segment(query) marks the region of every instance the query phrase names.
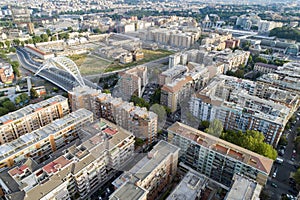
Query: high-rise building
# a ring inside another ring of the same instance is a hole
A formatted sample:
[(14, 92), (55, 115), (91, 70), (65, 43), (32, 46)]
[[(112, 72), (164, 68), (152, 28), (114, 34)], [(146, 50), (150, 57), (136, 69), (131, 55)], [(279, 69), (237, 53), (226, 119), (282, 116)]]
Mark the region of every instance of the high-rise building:
[(93, 122), (93, 114), (89, 111), (84, 109), (80, 109), (67, 115), (62, 118), (58, 119), (47, 125), (37, 130), (31, 132), (21, 136), (13, 141), (5, 144), (0, 145), (0, 168), (9, 167), (16, 165), (23, 162), (26, 158), (30, 157), (34, 160), (39, 163), (49, 158), (49, 155), (53, 152), (61, 148), (77, 138), (78, 138), (79, 128), (85, 124)]
[(165, 84), (161, 89), (161, 98), (160, 100), (161, 104), (166, 106), (170, 108), (172, 113), (173, 112), (174, 112), (180, 108), (180, 105), (184, 99), (188, 98), (190, 96), (193, 79), (193, 78), (188, 76), (186, 77), (177, 79), (172, 82), (168, 84)]
[(68, 114), (70, 110), (69, 109), (68, 99), (59, 95), (38, 103), (29, 105), (16, 111), (12, 112), (0, 117), (0, 143), (3, 144), (11, 141), (27, 133), (29, 133), (42, 127), (50, 123), (54, 120), (62, 117)]
[(63, 155), (45, 164), (40, 167), (36, 167), (33, 162), (26, 162), (22, 165), (9, 170), (8, 172), (1, 172), (0, 177), (0, 183), (8, 199), (42, 200), (51, 199), (70, 199), (74, 198), (87, 199), (89, 195), (111, 178), (116, 171), (120, 170), (121, 166), (133, 156), (134, 148), (134, 136), (129, 132), (114, 124), (102, 119), (83, 128), (83, 132), (87, 134), (87, 138), (65, 150)]
[[(274, 146), (276, 146), (280, 138), (286, 124), (293, 113), (292, 109), (285, 105), (284, 101), (276, 98), (276, 91), (273, 92), (267, 99), (260, 97), (260, 88), (256, 86), (256, 83), (251, 81), (238, 79), (238, 78), (222, 75), (217, 77), (208, 84), (207, 87), (192, 96), (190, 103), (190, 112), (196, 117), (202, 121), (213, 121), (215, 118), (221, 121), (225, 129), (230, 130), (239, 130), (243, 131), (250, 130), (255, 130), (263, 133), (265, 137), (265, 141)], [(290, 99), (286, 93), (286, 99), (292, 100), (293, 104), (299, 105), (299, 100), (294, 98)]]
[(238, 173), (256, 180), (259, 184), (264, 185), (266, 184), (267, 180), (273, 164), (273, 160), (270, 159), (228, 142), (178, 122), (176, 122), (168, 128), (168, 142), (180, 148), (180, 160), (195, 170), (213, 179), (214, 180), (227, 186), (231, 185), (234, 174)]
[[(137, 200), (142, 199), (149, 200), (153, 200), (157, 198), (159, 193), (169, 184), (171, 183), (176, 173), (177, 169), (179, 148), (175, 146), (164, 141), (161, 141), (153, 147), (153, 149), (149, 152), (147, 157), (145, 157), (141, 160), (127, 172), (124, 173), (112, 183), (118, 189), (110, 196), (110, 200), (120, 199), (124, 199), (129, 196), (128, 192), (130, 191), (125, 192), (125, 188), (131, 188), (134, 186), (129, 184), (134, 184), (139, 193), (132, 198), (132, 200)], [(124, 190), (124, 193), (119, 192)]]
[(83, 87), (78, 87), (72, 91), (69, 92), (68, 95), (70, 103), (71, 110), (74, 111), (81, 108), (84, 108), (93, 112), (96, 108), (95, 107), (95, 102), (94, 100), (96, 96), (100, 93), (100, 91), (89, 87), (87, 86), (81, 86)]
[(118, 92), (117, 96), (122, 98), (124, 100), (129, 100), (133, 94), (139, 97), (143, 96), (142, 95), (143, 89), (147, 84), (148, 82), (147, 71), (147, 67), (145, 66), (139, 66), (128, 70), (124, 72), (119, 73), (120, 78), (118, 84)]
[(69, 93), (72, 109), (84, 108), (88, 109), (93, 112), (96, 118), (103, 118), (108, 120), (122, 127), (127, 130), (131, 131), (135, 136), (143, 139), (149, 144), (157, 140), (157, 115), (151, 111), (147, 111), (147, 109), (136, 106), (131, 103), (124, 101), (120, 98), (115, 98), (110, 95), (112, 94), (106, 94), (96, 90), (84, 87), (76, 87)]

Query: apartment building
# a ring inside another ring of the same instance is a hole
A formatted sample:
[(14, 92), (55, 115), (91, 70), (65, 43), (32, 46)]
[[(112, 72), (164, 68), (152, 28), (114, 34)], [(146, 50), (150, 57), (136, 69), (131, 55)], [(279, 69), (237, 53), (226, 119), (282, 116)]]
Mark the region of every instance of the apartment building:
[(202, 175), (199, 174), (194, 171), (188, 171), (186, 175), (184, 177), (172, 192), (168, 197), (166, 200), (175, 200), (182, 199), (195, 200), (200, 199), (201, 195), (203, 191), (206, 187), (208, 183), (208, 179)]
[(255, 181), (247, 177), (237, 174), (235, 174), (233, 178), (233, 182), (234, 181), (229, 191), (224, 199), (224, 200), (241, 199), (239, 198), (243, 197), (243, 199), (251, 200), (255, 200), (259, 199), (260, 194), (262, 189), (262, 186), (260, 185)]
[[(265, 141), (274, 146), (276, 146), (284, 129), (285, 126), (292, 114), (291, 109), (285, 105), (274, 101), (261, 98), (257, 96), (257, 89), (255, 83), (251, 81), (248, 81), (221, 75), (212, 80), (207, 86), (207, 87), (192, 96), (190, 103), (190, 110), (193, 115), (202, 121), (203, 120), (212, 121), (216, 119), (220, 120), (223, 124), (224, 128), (228, 130), (240, 130), (244, 131), (249, 130), (256, 130), (262, 132), (265, 137)], [(300, 100), (296, 101), (298, 105)]]
[(51, 123), (39, 129), (21, 136), (13, 141), (5, 144), (0, 145), (0, 168), (10, 167), (21, 163), (29, 157), (39, 163), (49, 158), (49, 155), (54, 152), (68, 144), (72, 141), (78, 138), (79, 129), (84, 125), (93, 122), (93, 114), (89, 111), (84, 109), (80, 109), (76, 111), (71, 113), (60, 119), (55, 120)]
[(271, 73), (275, 72), (278, 68), (278, 66), (269, 64), (261, 63), (255, 63), (254, 68), (254, 70), (262, 73)]
[(182, 75), (189, 71), (187, 66), (179, 65), (177, 65), (173, 67), (168, 69), (160, 74), (159, 77), (159, 84), (162, 85), (171, 83), (176, 79), (182, 77)]
[[(112, 177), (113, 173), (117, 171), (127, 160), (133, 156), (134, 148), (134, 137), (131, 133), (112, 123), (102, 119), (81, 130), (91, 136), (84, 140), (79, 144), (74, 145), (65, 150), (63, 155), (38, 168), (27, 162), (23, 165), (12, 169), (5, 173), (0, 173), (1, 185), (7, 197), (11, 197), (22, 194), (22, 199), (28, 200), (65, 199), (69, 199), (73, 198), (80, 199), (87, 199), (88, 195)], [(2, 180), (10, 180), (11, 184), (8, 184)]]
[(176, 111), (180, 108), (180, 105), (183, 101), (185, 99), (189, 98), (189, 97), (191, 93), (191, 89), (193, 80), (191, 77), (187, 76), (188, 77), (179, 78), (173, 81), (172, 83), (166, 84), (161, 88), (161, 98), (160, 100), (161, 104), (166, 106), (170, 108), (172, 113)]
[(95, 98), (101, 91), (91, 88), (87, 86), (81, 86), (83, 87), (78, 87), (72, 91), (69, 92), (68, 95), (70, 103), (71, 110), (74, 111), (80, 109), (80, 108), (84, 108), (88, 110), (93, 111), (95, 108), (95, 102), (94, 100)]
[(14, 140), (27, 133), (29, 133), (42, 127), (50, 123), (54, 120), (62, 117), (66, 115), (70, 112), (68, 101), (68, 99), (59, 95), (38, 103), (29, 105), (16, 111), (12, 112), (0, 117), (0, 143), (3, 144)]
[(277, 22), (264, 20), (260, 20), (258, 24), (258, 32), (262, 34), (266, 34), (270, 32), (269, 31), (273, 29), (278, 27), (282, 27), (283, 25), (283, 23), (281, 22)]
[(100, 94), (96, 100), (96, 107), (99, 109), (96, 115), (97, 116), (107, 119), (113, 122), (127, 130), (131, 131), (135, 136), (145, 140), (149, 144), (157, 140), (157, 115), (150, 111), (146, 111), (148, 109), (135, 106), (131, 103), (122, 100), (118, 98), (114, 98), (109, 94)]
[[(99, 92), (97, 96), (93, 94), (95, 94), (93, 89), (82, 89), (82, 87), (77, 87), (70, 91), (71, 95), (78, 90), (84, 92), (78, 96), (72, 96), (72, 101), (71, 105), (79, 105), (83, 107), (81, 108), (91, 109), (91, 110), (96, 118), (103, 118), (108, 120), (122, 127), (127, 130), (132, 131), (135, 136), (143, 139), (149, 144), (157, 140), (157, 115), (149, 110), (148, 112), (146, 108), (142, 108), (135, 106), (131, 103), (124, 101), (120, 98), (115, 98), (110, 95), (112, 94), (107, 94)], [(88, 98), (90, 102), (86, 104), (79, 104), (75, 102), (81, 99), (81, 96), (85, 95), (91, 95), (92, 97)], [(83, 106), (87, 105), (87, 107)]]
[(137, 95), (135, 96), (141, 97), (143, 92), (143, 88), (147, 85), (148, 81), (147, 72), (147, 67), (145, 66), (140, 66), (133, 68), (120, 73), (119, 74), (120, 80), (119, 78), (118, 86), (119, 92), (117, 96), (122, 98), (124, 100), (128, 100), (130, 99), (132, 95)]
[(200, 173), (201, 173), (226, 186), (231, 186), (234, 174), (239, 173), (255, 180), (261, 185), (265, 185), (266, 183), (274, 161), (270, 159), (228, 142), (178, 122), (176, 122), (168, 128), (168, 142), (180, 148), (180, 161), (184, 163)]
[(170, 27), (166, 28), (149, 28), (145, 30), (140, 30), (139, 33), (139, 38), (142, 40), (146, 41), (150, 41), (165, 45), (169, 45), (174, 47), (185, 48), (189, 48), (199, 39), (201, 34), (201, 30), (199, 29), (181, 29), (178, 27)]
[(130, 193), (129, 191), (122, 193), (119, 191), (125, 191), (125, 188), (133, 187), (134, 186), (129, 184), (134, 184), (136, 189), (139, 191), (139, 195), (134, 196), (132, 200), (144, 199), (147, 200), (153, 200), (157, 198), (159, 194), (167, 185), (171, 183), (176, 173), (177, 169), (178, 160), (179, 148), (162, 140), (156, 144), (146, 157), (141, 160), (127, 172), (124, 173), (112, 183), (118, 189), (110, 196), (110, 200), (121, 199), (126, 199)]
[(275, 72), (271, 73), (265, 74), (257, 79), (258, 84), (262, 87), (263, 87), (267, 88), (271, 86), (275, 88), (277, 88), (288, 91), (298, 94), (300, 93), (300, 63), (298, 62), (288, 62), (290, 63), (286, 63), (282, 66), (278, 67), (278, 68)]
[(201, 41), (201, 46), (210, 47), (212, 51), (213, 50), (223, 50), (227, 48), (233, 48), (238, 47), (240, 42), (239, 39), (234, 39), (230, 33), (220, 33), (222, 34), (216, 33), (211, 33), (213, 34), (209, 34), (209, 36)]

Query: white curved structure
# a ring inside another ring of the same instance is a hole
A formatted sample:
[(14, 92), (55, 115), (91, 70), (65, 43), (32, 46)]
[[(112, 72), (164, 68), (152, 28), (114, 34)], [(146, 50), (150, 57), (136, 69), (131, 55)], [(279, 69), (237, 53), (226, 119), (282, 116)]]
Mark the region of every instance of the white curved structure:
[(58, 57), (51, 58), (45, 61), (44, 63), (38, 70), (35, 74), (36, 75), (42, 70), (46, 68), (52, 68), (52, 67), (56, 68), (63, 69), (73, 76), (76, 81), (81, 85), (79, 86), (84, 86), (85, 84), (78, 68), (76, 64), (70, 59), (66, 57), (60, 56)]

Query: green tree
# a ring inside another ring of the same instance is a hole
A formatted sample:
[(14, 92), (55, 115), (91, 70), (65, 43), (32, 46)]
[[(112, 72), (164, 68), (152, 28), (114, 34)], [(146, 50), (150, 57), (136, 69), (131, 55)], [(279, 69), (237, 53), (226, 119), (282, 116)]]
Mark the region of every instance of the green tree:
[(51, 41), (56, 41), (57, 39), (57, 37), (56, 36), (52, 36), (51, 39)]
[(5, 43), (7, 49), (9, 49), (10, 45), (11, 47), (11, 42), (8, 40), (6, 40)]
[(214, 119), (209, 125), (209, 127), (204, 131), (207, 132), (209, 134), (210, 134), (216, 137), (220, 137), (220, 134), (221, 136), (223, 130), (223, 126), (222, 122), (217, 119)]
[(299, 185), (300, 183), (300, 169), (299, 167), (295, 173), (294, 172), (293, 178), (294, 178), (296, 183)]
[(2, 116), (8, 113), (10, 111), (6, 108), (2, 107), (0, 107), (0, 116)]
[(260, 57), (256, 57), (254, 61), (257, 63), (258, 62), (267, 64), (269, 62), (264, 58)]
[(210, 123), (209, 121), (204, 120), (200, 122), (198, 129), (202, 131), (203, 131), (209, 127)]
[(31, 88), (30, 91), (30, 95), (32, 99), (38, 98), (39, 96), (37, 92), (34, 88)]
[(21, 94), (15, 98), (15, 103), (18, 105), (23, 105), (27, 103), (28, 103), (29, 99), (29, 96), (25, 93), (23, 93)]
[(47, 29), (46, 32), (47, 35), (50, 36), (52, 35), (50, 29)]
[(3, 102), (2, 106), (7, 109), (10, 111), (8, 112), (14, 111), (16, 109), (14, 103), (9, 100), (4, 102)]
[(40, 38), (41, 36), (41, 41), (44, 42), (48, 42), (49, 38), (50, 37), (46, 34), (41, 34)]
[(13, 71), (14, 71), (15, 75), (19, 77), (20, 76), (19, 65), (20, 65), (18, 61), (13, 61), (9, 63), (12, 65)]
[(2, 42), (0, 42), (0, 48), (4, 48), (4, 43)]
[(244, 133), (240, 131), (235, 131), (229, 130), (221, 134), (220, 138), (252, 151), (275, 160), (277, 156), (277, 153), (275, 149), (270, 145), (264, 142), (264, 135), (261, 133), (257, 131), (251, 130), (249, 130)]
[(19, 46), (20, 44), (20, 40), (18, 39), (14, 39), (13, 42), (16, 46)]
[(111, 93), (109, 89), (105, 89), (104, 88), (103, 93), (110, 94)]
[(288, 142), (285, 136), (281, 136), (279, 141), (278, 144), (278, 145), (282, 146), (286, 146), (288, 143)]
[(10, 47), (9, 50), (9, 52), (11, 52), (15, 53), (16, 52), (16, 48), (12, 47)]

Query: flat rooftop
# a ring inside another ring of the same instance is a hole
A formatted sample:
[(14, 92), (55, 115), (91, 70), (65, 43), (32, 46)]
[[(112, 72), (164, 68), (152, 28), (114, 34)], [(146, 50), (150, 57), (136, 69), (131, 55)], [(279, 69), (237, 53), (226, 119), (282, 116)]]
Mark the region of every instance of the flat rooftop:
[(234, 182), (230, 190), (225, 198), (225, 200), (230, 200), (239, 199), (244, 200), (259, 199), (259, 196), (262, 189), (262, 186), (260, 185), (256, 182), (250, 179), (243, 176), (237, 175), (235, 175), (234, 178)]
[(213, 136), (209, 134), (203, 132), (181, 123), (177, 122), (168, 128), (168, 132), (175, 133), (190, 140), (194, 141), (200, 145), (219, 153), (232, 158), (240, 161), (264, 173), (269, 174), (271, 170), (273, 164), (273, 160), (246, 149)]
[(35, 104), (31, 104), (25, 107), (13, 112), (7, 114), (1, 117), (0, 118), (0, 125), (14, 121), (20, 119), (24, 117), (40, 110), (46, 107), (65, 101), (68, 99), (60, 95), (58, 95), (43, 101)]
[(145, 198), (148, 193), (149, 192), (140, 187), (136, 186), (133, 183), (127, 182), (124, 184), (119, 188), (112, 194), (110, 195), (109, 200), (141, 200), (145, 199)]
[(82, 118), (93, 115), (93, 113), (85, 109), (80, 109), (76, 111), (69, 114), (62, 118), (58, 119), (47, 125), (41, 128), (30, 133), (25, 134), (14, 140), (8, 143), (1, 145), (0, 146), (0, 158), (1, 160), (11, 156), (15, 154), (17, 154), (23, 150), (35, 144), (48, 137), (49, 135), (57, 133), (59, 131), (71, 126), (73, 126), (78, 122), (82, 120)]
[(208, 179), (203, 176), (201, 176), (190, 171), (185, 175), (185, 176), (183, 179), (172, 192), (168, 197), (166, 200), (195, 200), (200, 190), (204, 189), (207, 183)]
[(162, 161), (166, 159), (169, 155), (174, 153), (179, 150), (179, 148), (165, 141), (161, 140), (157, 145), (155, 145), (153, 149), (149, 152), (147, 157), (145, 157), (133, 167), (130, 171), (136, 177), (141, 180), (142, 180), (148, 176), (158, 165), (162, 163)]

